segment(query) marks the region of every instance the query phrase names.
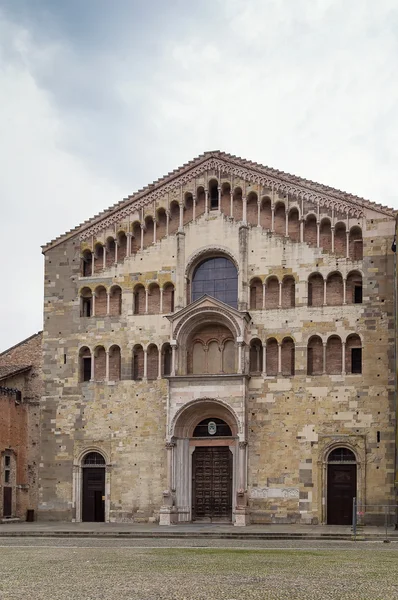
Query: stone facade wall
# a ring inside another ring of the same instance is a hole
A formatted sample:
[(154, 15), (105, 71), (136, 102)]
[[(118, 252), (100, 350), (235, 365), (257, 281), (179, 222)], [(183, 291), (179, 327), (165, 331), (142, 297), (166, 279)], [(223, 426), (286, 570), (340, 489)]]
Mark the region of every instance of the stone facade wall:
[[(388, 503), (393, 497), (394, 456), (392, 255), (389, 251), (395, 220), (369, 208), (362, 219), (341, 215), (291, 200), (272, 192), (260, 202), (261, 211), (246, 205), (247, 224), (241, 222), (244, 216), (243, 192), (257, 194), (258, 186), (236, 178), (233, 184), (233, 218), (229, 193), (221, 194), (221, 211), (206, 211), (206, 199), (202, 191), (213, 172), (182, 187), (178, 194), (167, 193), (159, 202), (89, 240), (72, 237), (47, 250), (45, 257), (44, 354), (45, 391), (42, 402), (41, 519), (80, 519), (72, 481), (85, 451), (95, 448), (105, 456), (110, 480), (107, 502), (110, 520), (157, 519), (164, 491), (169, 485), (164, 444), (171, 432), (169, 426), (181, 400), (176, 385), (162, 377), (157, 353), (165, 343), (173, 342), (173, 325), (165, 315), (184, 309), (189, 298), (192, 273), (201, 259), (214, 255), (231, 256), (238, 268), (239, 312), (250, 311), (242, 339), (235, 338), (242, 351), (242, 375), (248, 374), (250, 341), (255, 338), (261, 342), (265, 355), (265, 368), (250, 377), (237, 396), (225, 378), (187, 386), (185, 403), (200, 398), (232, 398), (244, 416), (243, 439), (247, 440), (247, 490), (252, 522), (325, 522), (325, 468), (328, 450), (338, 444), (354, 449), (359, 467), (358, 492), (360, 499), (369, 503)], [(343, 281), (353, 273), (363, 274), (363, 303), (343, 303)], [(112, 285), (121, 286), (121, 314), (105, 314), (105, 297), (97, 289), (102, 286), (109, 291)], [(347, 258), (347, 231), (360, 226), (363, 236), (363, 259)], [(94, 358), (94, 381), (81, 382), (78, 350), (87, 346)], [(96, 316), (82, 317), (80, 292), (87, 287), (95, 294)], [(118, 366), (110, 367), (106, 382), (106, 352), (115, 344), (121, 349), (121, 378), (117, 379)], [(362, 374), (351, 374), (351, 345), (359, 338), (362, 349)], [(117, 241), (121, 231), (130, 235), (119, 258), (114, 247), (103, 252), (110, 235)], [(176, 377), (185, 373), (188, 349), (181, 345), (175, 352)], [(93, 262), (92, 275), (82, 276), (82, 255)], [(249, 309), (253, 280), (260, 282), (253, 309)], [(191, 194), (196, 195), (195, 220), (191, 203), (178, 205)], [(312, 374), (308, 373), (308, 346), (312, 347)], [(331, 249), (330, 222), (335, 228), (333, 253)], [(137, 352), (137, 376), (135, 381), (133, 355)], [(219, 186), (225, 191), (228, 178), (220, 178)], [(318, 247), (318, 235), (328, 249)], [(150, 229), (142, 233), (140, 222)]]

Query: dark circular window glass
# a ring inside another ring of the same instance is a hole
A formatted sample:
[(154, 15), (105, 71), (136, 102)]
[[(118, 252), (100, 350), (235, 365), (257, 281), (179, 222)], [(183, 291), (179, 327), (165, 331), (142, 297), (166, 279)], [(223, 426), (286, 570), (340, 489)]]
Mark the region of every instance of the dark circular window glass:
[(101, 465), (101, 466), (105, 465), (105, 460), (102, 455), (96, 452), (91, 452), (85, 456), (84, 461), (84, 465), (91, 466), (96, 466)]
[(199, 423), (195, 428), (193, 435), (193, 437), (209, 437), (232, 436), (231, 430), (228, 424), (221, 419), (217, 418), (207, 418)]
[(197, 267), (194, 273), (192, 285), (192, 301), (195, 301), (205, 294), (209, 295), (237, 309), (238, 299), (238, 276), (236, 267), (231, 260), (221, 257), (207, 259)]
[(356, 459), (354, 453), (350, 450), (346, 448), (337, 448), (330, 453), (328, 457), (328, 462), (356, 462)]

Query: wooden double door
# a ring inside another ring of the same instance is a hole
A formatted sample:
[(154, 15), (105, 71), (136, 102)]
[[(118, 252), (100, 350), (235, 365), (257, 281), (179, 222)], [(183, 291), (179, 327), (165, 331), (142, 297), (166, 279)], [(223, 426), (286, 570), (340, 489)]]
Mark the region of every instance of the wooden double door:
[(197, 521), (200, 520), (208, 522), (232, 521), (232, 471), (233, 459), (232, 454), (228, 446), (198, 446), (195, 450), (192, 456), (192, 519)]
[(93, 522), (105, 522), (105, 468), (101, 467), (85, 467), (83, 470), (83, 487), (82, 510), (82, 521)]
[(353, 499), (356, 496), (357, 480), (357, 468), (356, 464), (328, 464), (327, 501), (327, 523), (338, 525), (352, 525)]

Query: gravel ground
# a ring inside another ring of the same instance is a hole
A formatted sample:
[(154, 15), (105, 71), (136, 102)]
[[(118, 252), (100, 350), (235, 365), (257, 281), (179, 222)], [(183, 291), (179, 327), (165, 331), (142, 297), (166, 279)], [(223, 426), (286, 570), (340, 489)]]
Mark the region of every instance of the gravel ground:
[[(0, 600), (7, 600), (137, 600), (291, 600), (295, 599), (318, 600), (338, 599), (369, 600), (398, 600), (398, 544), (339, 542), (339, 548), (332, 548), (328, 542), (326, 549), (312, 543), (296, 542), (298, 547), (275, 546), (276, 542), (262, 541), (269, 549), (226, 548), (224, 540), (217, 540), (224, 548), (209, 548), (143, 547), (141, 539), (135, 544), (130, 540), (10, 540), (10, 545), (3, 539), (0, 546)], [(242, 539), (235, 543), (242, 545)]]

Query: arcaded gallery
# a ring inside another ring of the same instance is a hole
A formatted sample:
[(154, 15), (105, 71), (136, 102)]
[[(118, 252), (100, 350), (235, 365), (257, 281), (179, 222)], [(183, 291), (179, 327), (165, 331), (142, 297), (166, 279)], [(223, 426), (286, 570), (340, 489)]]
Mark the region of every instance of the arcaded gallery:
[(393, 254), (390, 247), (395, 227), (394, 211), (369, 200), (217, 151), (207, 152), (44, 246), (45, 264), (43, 337), (45, 390), (42, 402), (39, 518), (43, 520), (182, 523), (187, 522), (229, 523), (239, 526), (257, 523), (351, 524), (353, 497), (361, 504), (388, 504), (394, 499), (394, 455)]

